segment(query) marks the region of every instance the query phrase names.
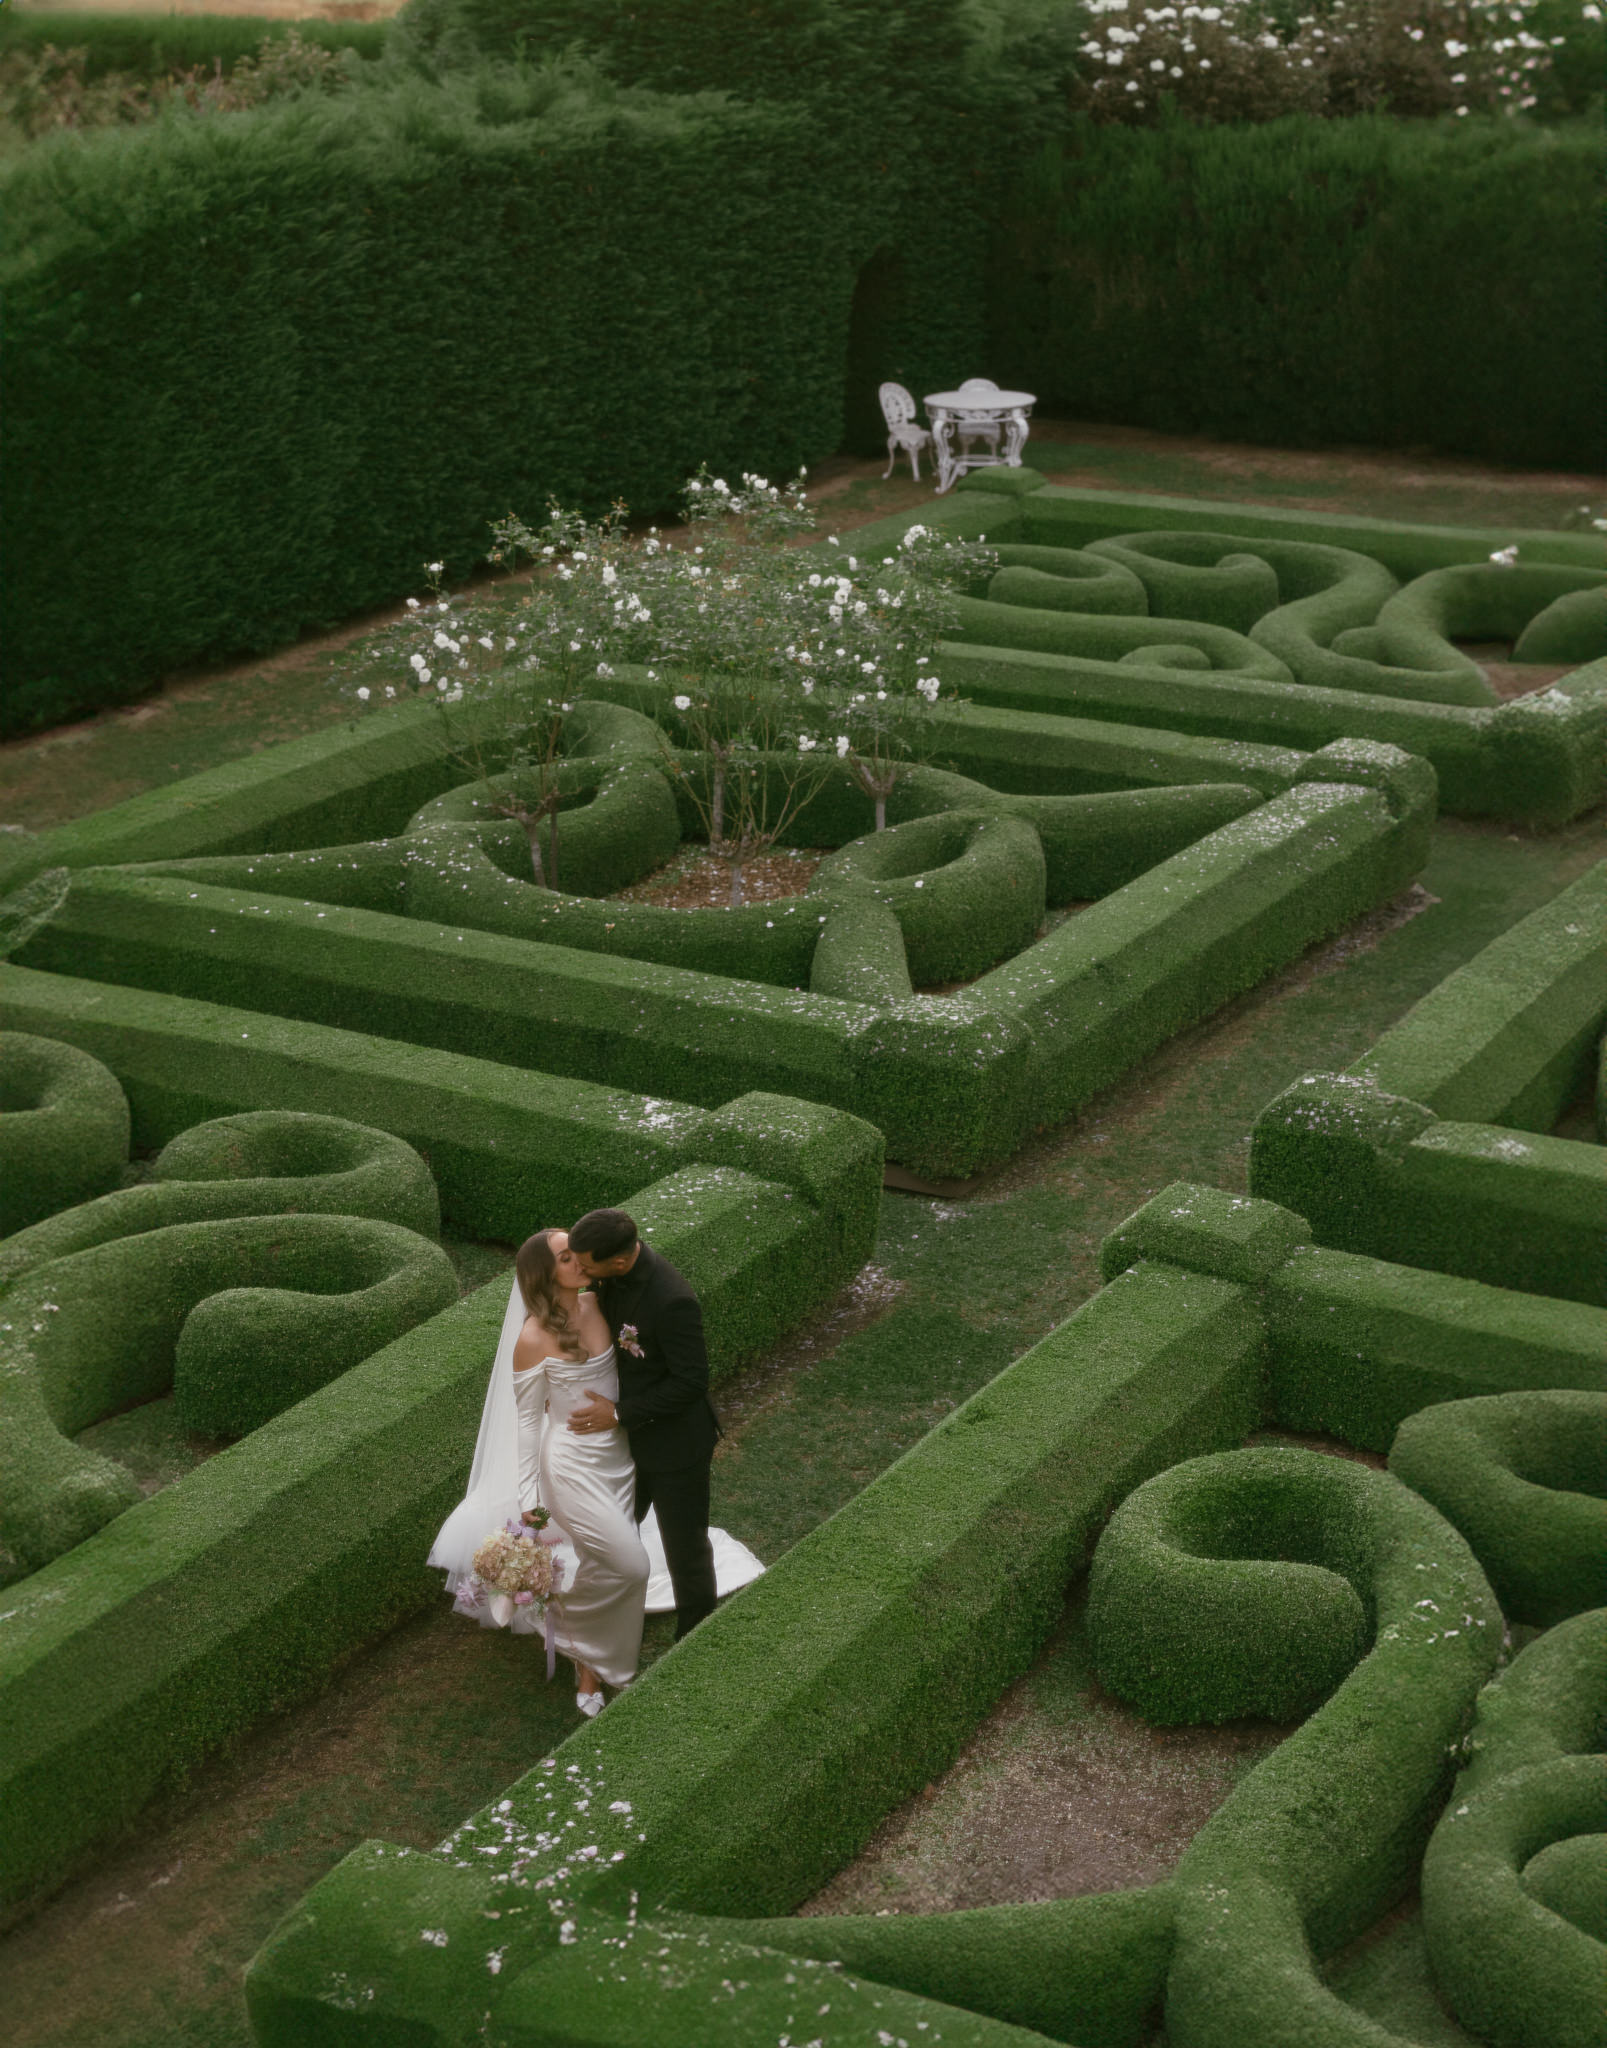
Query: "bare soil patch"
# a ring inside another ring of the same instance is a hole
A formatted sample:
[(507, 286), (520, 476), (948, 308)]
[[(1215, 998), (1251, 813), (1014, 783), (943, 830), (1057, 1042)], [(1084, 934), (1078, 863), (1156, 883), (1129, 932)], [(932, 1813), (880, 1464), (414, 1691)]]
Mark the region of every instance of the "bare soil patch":
[(1008, 1690), (951, 1768), (886, 1820), (860, 1855), (799, 1911), (804, 1914), (933, 1912), (1044, 1900), (1149, 1885), (1169, 1875), (1193, 1836), (1247, 1771), (1275, 1748), (1287, 1730), (1265, 1722), (1241, 1721), (1214, 1727), (1153, 1729), (1104, 1690), (1095, 1675), (1079, 1597), (1035, 1669)]
[[(660, 870), (616, 894), (614, 900), (674, 909), (730, 909), (730, 870), (727, 864), (701, 848), (686, 849)], [(780, 849), (743, 864), (743, 904), (777, 900), (803, 894), (824, 856), (821, 852)]]

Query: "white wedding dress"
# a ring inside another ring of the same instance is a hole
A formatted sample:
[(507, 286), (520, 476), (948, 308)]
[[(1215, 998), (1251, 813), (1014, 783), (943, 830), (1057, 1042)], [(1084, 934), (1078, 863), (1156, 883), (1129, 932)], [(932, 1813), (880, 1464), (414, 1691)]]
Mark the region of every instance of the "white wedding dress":
[[(650, 1511), (638, 1529), (634, 1520), (635, 1470), (624, 1429), (581, 1434), (567, 1429), (567, 1418), (591, 1390), (617, 1400), (618, 1382), (614, 1348), (582, 1361), (548, 1357), (526, 1373), (514, 1374), (511, 1360), (527, 1314), (516, 1280), (512, 1286), (485, 1400), (467, 1493), (438, 1532), (427, 1563), (446, 1572), (446, 1588), (458, 1611), (488, 1626), (504, 1625), (491, 1602), (480, 1596), (472, 1559), (482, 1540), (540, 1501), (565, 1539), (558, 1547), (559, 1596), (550, 1609), (556, 1647), (591, 1667), (612, 1687), (627, 1683), (637, 1667), (644, 1612), (670, 1612), (675, 1604), (655, 1515)], [(710, 1529), (718, 1593), (727, 1594), (757, 1578), (765, 1569), (753, 1552), (722, 1530)], [(544, 1626), (534, 1608), (512, 1609), (511, 1630), (528, 1634)]]
[(513, 1377), (520, 1422), (520, 1498), (523, 1509), (545, 1506), (576, 1559), (553, 1610), (556, 1647), (615, 1688), (630, 1682), (639, 1658), (650, 1563), (634, 1518), (635, 1470), (624, 1429), (579, 1433), (567, 1427), (568, 1418), (593, 1392), (616, 1402), (619, 1390), (614, 1346), (582, 1361), (552, 1355)]

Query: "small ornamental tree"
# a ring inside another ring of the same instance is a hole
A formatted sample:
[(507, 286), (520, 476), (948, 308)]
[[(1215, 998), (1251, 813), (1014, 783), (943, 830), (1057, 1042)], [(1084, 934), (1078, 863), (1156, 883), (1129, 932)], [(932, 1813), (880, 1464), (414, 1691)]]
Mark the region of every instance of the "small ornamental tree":
[(746, 474), (736, 490), (703, 469), (684, 488), (688, 541), (674, 546), (655, 530), (631, 537), (621, 504), (598, 523), (554, 506), (540, 530), (511, 515), (493, 526), (493, 562), (536, 566), (531, 589), (514, 603), (442, 596), (439, 564), (429, 564), (430, 600), (409, 599), (407, 616), (368, 645), (355, 695), (366, 704), (426, 695), (436, 705), (442, 749), (486, 789), (485, 806), (526, 829), (536, 879), (556, 886), (560, 795), (556, 773), (564, 718), (576, 701), (631, 663), (671, 686), (664, 763), (699, 817), (711, 851), (731, 867), (731, 903), (743, 901), (745, 865), (771, 848), (812, 797), (832, 759), (845, 761), (874, 803), (878, 830), (896, 782), (928, 752), (932, 714), (943, 694), (936, 665), (940, 637), (955, 623), (957, 590), (993, 566), (992, 552), (912, 526), (894, 553), (866, 566), (844, 550), (825, 572), (789, 544), (814, 528), (802, 472), (786, 487)]
[(939, 642), (957, 621), (959, 591), (994, 568), (997, 556), (981, 545), (946, 541), (919, 523), (905, 531), (896, 553), (864, 568), (854, 556), (844, 556), (845, 568), (808, 583), (821, 602), (807, 642), (786, 653), (810, 674), (801, 684), (811, 702), (814, 718), (813, 745), (830, 747), (848, 764), (875, 807), (875, 830), (885, 829), (887, 801), (900, 780), (930, 754), (940, 700), (951, 711), (962, 707), (957, 694), (944, 695), (937, 665)]
[[(427, 564), (429, 599), (408, 598), (406, 616), (367, 644), (357, 662), (336, 671), (343, 688), (366, 706), (424, 699), (434, 707), (440, 751), (482, 789), (485, 810), (519, 823), (529, 841), (533, 879), (540, 885), (557, 887), (560, 793), (556, 774), (563, 724), (597, 667), (586, 658), (560, 603), (514, 606), (441, 593), (442, 563)], [(516, 560), (510, 526), (518, 529), (520, 546), (529, 535), (517, 521), (499, 523), (492, 560)]]

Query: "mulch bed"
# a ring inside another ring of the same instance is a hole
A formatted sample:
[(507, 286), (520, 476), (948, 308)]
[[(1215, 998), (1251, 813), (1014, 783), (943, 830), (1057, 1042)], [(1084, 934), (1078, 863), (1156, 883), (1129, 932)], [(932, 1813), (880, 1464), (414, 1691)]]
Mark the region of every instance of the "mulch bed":
[[(730, 870), (726, 863), (699, 849), (687, 848), (661, 869), (614, 895), (616, 900), (674, 909), (728, 909), (730, 905)], [(823, 852), (781, 849), (743, 864), (743, 897), (744, 905), (803, 894), (824, 856)]]

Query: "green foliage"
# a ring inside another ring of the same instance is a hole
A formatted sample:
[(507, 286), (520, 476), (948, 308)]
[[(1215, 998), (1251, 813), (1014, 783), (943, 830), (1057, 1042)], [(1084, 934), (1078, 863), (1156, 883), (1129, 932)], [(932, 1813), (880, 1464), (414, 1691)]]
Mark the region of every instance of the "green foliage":
[[(508, 506), (556, 499), (591, 509), (615, 494), (652, 513), (699, 462), (784, 473), (840, 438), (843, 323), (867, 216), (833, 170), (823, 138), (796, 114), (700, 97), (669, 103), (562, 65), (538, 73), (477, 70), (438, 86), (402, 78), (331, 104), (309, 98), (224, 122), (184, 120), (35, 151), (5, 174), (4, 203), (13, 226), (6, 336), (15, 422), (7, 505), (26, 526), (26, 548), (7, 547), (11, 607), (26, 624), (10, 644), (9, 730), (23, 730), (136, 694), (180, 662), (263, 648), (405, 594), (427, 549), (457, 578), (486, 552), (489, 521)], [(79, 481), (69, 499), (52, 482), (70, 469)]]
[(1330, 1699), (1253, 1771), (1194, 1837), (1176, 1871), (1176, 1950), (1167, 1988), (1167, 2032), (1183, 2048), (1223, 2048), (1253, 2040), (1261, 2048), (1339, 2048), (1358, 2039), (1356, 2016), (1339, 2003), (1312, 1965), (1369, 1927), (1410, 1888), (1478, 1696), (1501, 1651), (1501, 1616), (1474, 1558), (1436, 1511), (1388, 1476), (1305, 1451), (1232, 1452), (1211, 1467), (1306, 1459), (1321, 1465), (1331, 1510), (1324, 1520), (1335, 1535), (1350, 1520), (1339, 1503), (1349, 1496), (1370, 1552), (1360, 1590), (1372, 1646)]
[(992, 2016), (1055, 2041), (1075, 2040), (1081, 2048), (1136, 2048), (1157, 2009), (1173, 1939), (1173, 1898), (1164, 1882), (1142, 1890), (1090, 1894), (1049, 1902), (937, 1913), (901, 1913), (884, 1916), (809, 1915), (786, 1935), (772, 1922), (720, 1923), (719, 1929), (835, 1963), (884, 1985)]
[(1607, 1158), (1599, 1147), (1547, 1134), (1566, 1106), (1591, 1081), (1607, 1007), (1607, 864), (1601, 862), (1450, 975), (1377, 1042), (1349, 1074), (1304, 1076), (1266, 1108), (1256, 1123), (1251, 1160), (1252, 1189), (1305, 1214), (1324, 1243), (1540, 1294), (1607, 1304), (1607, 1272), (1599, 1255), (1607, 1187)]
[[(45, 1882), (158, 1788), (263, 1712), (317, 1688), (334, 1664), (440, 1590), (416, 1562), (462, 1487), (508, 1284), (501, 1276), (461, 1305), (446, 1255), (395, 1226), (342, 1217), (292, 1216), (150, 1229), (34, 1266), (4, 1299), (12, 1321), (49, 1324), (30, 1344), (59, 1404), (101, 1404), (149, 1397), (189, 1300), (203, 1297), (177, 1337), (182, 1394), (199, 1426), (252, 1426), (243, 1442), (144, 1502), (125, 1471), (101, 1461), (122, 1513), (94, 1544), (54, 1558), (8, 1592), (9, 1626), (0, 1651), (0, 1698), (11, 1735), (0, 1783), (0, 1896), (13, 1901)], [(640, 1223), (704, 1296), (717, 1371), (767, 1346), (844, 1284), (871, 1248), (880, 1193), (881, 1141), (871, 1128), (812, 1105), (751, 1096), (707, 1117), (593, 1088), (594, 1129), (578, 1163), (575, 1116), (562, 1117), (573, 1191), (554, 1221), (602, 1199), (627, 1199)], [(278, 1163), (291, 1201), (303, 1198), (309, 1138), (338, 1139), (319, 1119), (238, 1117), (176, 1140), (168, 1163), (191, 1172)], [(344, 1295), (382, 1248), (413, 1246), (414, 1281), (445, 1269), (431, 1319), (393, 1342), (397, 1286)], [(646, 1186), (598, 1181), (610, 1134), (636, 1119), (644, 1159), (670, 1135), (690, 1164)], [(7, 1511), (44, 1468), (41, 1431), (19, 1433), (8, 1415)], [(395, 1141), (379, 1141), (357, 1174), (381, 1200), (398, 1200)], [(465, 1063), (452, 1061), (436, 1092), (466, 1121)], [(83, 1743), (115, 1731), (92, 1781), (81, 1772)], [(368, 1042), (412, 1069), (414, 1097), (425, 1093), (413, 1049)], [(298, 1305), (261, 1287), (288, 1279), (316, 1291)], [(328, 1196), (353, 1198), (354, 1173), (334, 1171)], [(252, 1183), (214, 1179), (221, 1204)], [(482, 1142), (494, 1151), (507, 1126), (493, 1124)], [(378, 1094), (394, 1108), (400, 1072)]]
[(1337, 122), (1300, 115), (1254, 127), (1165, 123), (1153, 130), (1075, 125), (1042, 152), (1020, 155), (990, 301), (991, 354), (1001, 381), (1034, 390), (1046, 411), (1282, 446), (1425, 446), (1498, 460), (1575, 467), (1607, 460), (1602, 415), (1576, 373), (1605, 325), (1600, 269), (1589, 262), (1604, 146), (1593, 124), (1543, 131), (1473, 116), (1457, 123), (1413, 123), (1379, 117)]
[(1390, 1451), (1390, 1469), (1444, 1514), (1474, 1549), (1510, 1621), (1546, 1628), (1582, 1611), (1607, 1604), (1607, 1395), (1550, 1390), (1435, 1405), (1405, 1420)]
[[(442, 1251), (393, 1216), (435, 1231), (436, 1196), (423, 1162), (395, 1139), (345, 1122), (280, 1111), (200, 1127), (169, 1146), (155, 1165), (156, 1184), (112, 1193), (14, 1235), (0, 1249), (0, 1286), (8, 1319), (0, 1328), (5, 1416), (0, 1532), (12, 1553), (33, 1569), (88, 1537), (139, 1497), (125, 1471), (69, 1438), (117, 1409), (174, 1390), (185, 1426), (211, 1437), (244, 1434), (457, 1297), (456, 1275)], [(83, 1069), (115, 1096), (126, 1148), (128, 1110), (113, 1074), (76, 1048), (53, 1047), (57, 1071)], [(43, 1040), (7, 1039), (23, 1063)]]
[(1327, 0), (1307, 13), (1282, 0), (1229, 0), (1222, 7), (1179, 14), (1146, 6), (1113, 23), (1094, 19), (1079, 52), (1090, 60), (1072, 90), (1071, 105), (1097, 119), (1153, 125), (1185, 117), (1235, 123), (1263, 122), (1294, 113), (1341, 117), (1368, 112), (1419, 118), (1475, 111), (1553, 119), (1600, 103), (1602, 65), (1607, 49), (1599, 15), (1570, 0), (1524, 0), (1502, 7), (1485, 0)]
[(1422, 1876), (1424, 1928), (1435, 1979), (1463, 2025), (1498, 2048), (1594, 2048), (1603, 2038), (1603, 2020), (1602, 1845), (1607, 1828), (1607, 1770), (1599, 1753), (1607, 1730), (1607, 1615), (1598, 1609), (1554, 1628), (1519, 1654), (1501, 1680), (1480, 1699), (1472, 1758), (1429, 1845)]
[(129, 1107), (114, 1075), (89, 1054), (44, 1036), (8, 1030), (0, 1033), (0, 1241), (69, 1206), (101, 1194), (118, 1181), (129, 1152)]
[(1300, 1721), (1326, 1699), (1364, 1653), (1370, 1632), (1364, 1596), (1371, 1591), (1372, 1531), (1366, 1487), (1350, 1467), (1300, 1451), (1266, 1450), (1188, 1462), (1149, 1482), (1123, 1502), (1101, 1539), (1090, 1575), (1088, 1624), (1105, 1686), (1159, 1725), (1217, 1722), (1255, 1715), (1279, 1721)]
[[(1237, 817), (1157, 865), (955, 996), (869, 1009), (790, 986), (719, 977), (631, 955), (657, 949), (651, 915), (609, 918), (580, 907), (609, 953), (435, 924), (445, 910), (475, 919), (474, 892), (527, 893), (526, 924), (550, 917), (552, 942), (565, 937), (564, 902), (513, 880), (483, 855), (452, 888), (457, 849), (435, 854), (440, 890), (414, 918), (349, 906), (353, 848), (239, 863), (215, 883), (189, 868), (81, 873), (65, 908), (18, 956), (31, 965), (360, 1030), (383, 1014), (386, 1034), (496, 1062), (588, 1077), (600, 1070), (651, 1093), (709, 1105), (756, 1086), (845, 1108), (879, 1125), (902, 1164), (947, 1174), (1010, 1155), (1026, 1129), (1061, 1118), (1153, 1046), (1370, 904), (1394, 894), (1422, 862), (1432, 804), (1425, 778), (1386, 750), (1335, 750), (1308, 763), (1297, 789)], [(976, 963), (966, 908), (1040, 886), (1016, 872), (1030, 822), (1001, 819), (933, 873), (932, 909), (911, 910), (905, 936), (934, 968)], [(774, 902), (749, 915), (767, 978), (809, 924)], [(1155, 818), (1145, 797), (1139, 825), (1158, 824), (1172, 844), (1203, 817)], [(682, 946), (721, 936), (722, 913), (707, 913), (714, 926), (685, 924)], [(893, 904), (925, 902), (908, 875), (887, 884)], [(941, 856), (944, 825), (920, 825)]]
[[(550, 1829), (570, 1765), (597, 1790), (599, 1858), (564, 1884), (566, 1910), (587, 1933), (610, 1933), (638, 1895), (643, 1920), (667, 1906), (689, 1912), (786, 1912), (859, 1845), (888, 1805), (927, 1781), (1040, 1643), (1111, 1504), (1136, 1481), (1194, 1449), (1235, 1441), (1255, 1409), (1258, 1333), (1243, 1289), (1210, 1279), (1166, 1277), (1120, 1282), (1026, 1354), (648, 1672), (604, 1716), (456, 1832), (442, 1856), (426, 1859), (361, 1852), (326, 1879), (315, 1908), (287, 1919), (255, 1966), (248, 1994), (264, 2042), (292, 2041), (326, 1968), (361, 1969), (375, 1988), (374, 2017), (404, 2023), (421, 1991), (439, 2012), (483, 1990), (483, 1947), (467, 1937), (507, 1901), (514, 1868), (536, 1884), (557, 1866)], [(1144, 2004), (1133, 1983), (1165, 1936), (1147, 1914), (1105, 1945), (1128, 1982), (1098, 1991), (1092, 1969), (1082, 1978), (1095, 2002)], [(548, 1915), (504, 1918), (504, 1984), (559, 1948)], [(445, 1950), (423, 1957), (393, 1929), (408, 1924), (445, 1930)], [(782, 1953), (808, 1952), (809, 1922), (788, 1922), (769, 1937)]]
[(1334, 1435), (1356, 1446), (1385, 1453), (1402, 1421), (1422, 1408), (1475, 1396), (1551, 1388), (1607, 1393), (1607, 1310), (1569, 1301), (1558, 1301), (1311, 1246), (1306, 1220), (1267, 1201), (1233, 1196), (1179, 1182), (1163, 1190), (1106, 1240), (1101, 1267), (1108, 1278), (1139, 1261), (1158, 1261), (1257, 1285), (1266, 1319), (1270, 1414), (1283, 1429)]
[(362, 61), (356, 53), (303, 38), (294, 23), (286, 30), (265, 36), (251, 54), (238, 57), (225, 75), (219, 57), (211, 74), (199, 68), (149, 81), (127, 73), (104, 70), (92, 73), (91, 50), (82, 43), (62, 50), (49, 43), (37, 49), (24, 45), (0, 48), (0, 136), (14, 146), (64, 129), (73, 131), (149, 120), (180, 106), (203, 114), (235, 111), (305, 92), (338, 92), (353, 83)]

